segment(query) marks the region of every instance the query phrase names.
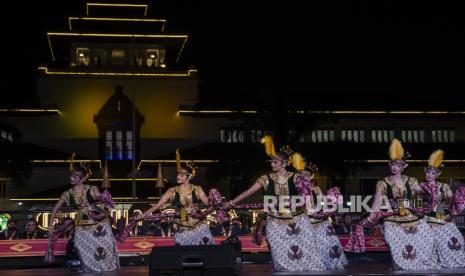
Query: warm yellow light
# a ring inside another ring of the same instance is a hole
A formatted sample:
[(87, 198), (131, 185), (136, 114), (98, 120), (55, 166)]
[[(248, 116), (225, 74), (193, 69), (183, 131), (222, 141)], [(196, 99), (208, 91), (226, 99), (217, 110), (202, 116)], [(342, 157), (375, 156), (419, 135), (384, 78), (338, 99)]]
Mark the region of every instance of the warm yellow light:
[(40, 67), (37, 69), (44, 71), (45, 74), (50, 75), (81, 75), (86, 76), (84, 75), (93, 76), (124, 76), (133, 77), (137, 76), (144, 77), (187, 77), (192, 76), (192, 73), (197, 71), (188, 70), (187, 73), (135, 73), (125, 72), (127, 73), (121, 72), (88, 72), (66, 71), (52, 71), (45, 67)]
[(37, 112), (52, 113), (56, 113), (60, 115), (62, 114), (60, 110), (56, 109), (0, 109), (0, 112), (23, 112), (27, 113), (32, 112)]
[(146, 16), (147, 15), (148, 5), (144, 4), (140, 4), (120, 3), (86, 3), (86, 14), (89, 15), (89, 7), (95, 6), (104, 7), (125, 7), (140, 8), (144, 8), (144, 16)]
[[(166, 68), (166, 64), (160, 64), (161, 69), (162, 68)], [(191, 72), (197, 72), (197, 70), (189, 70), (188, 72), (190, 73)]]
[(69, 25), (70, 32), (72, 29), (72, 21), (74, 20), (95, 21), (111, 21), (132, 22), (158, 22), (163, 23), (161, 32), (162, 31), (163, 33), (165, 25), (167, 21), (166, 19), (153, 19), (133, 18), (118, 18), (98, 17), (68, 17)]
[(151, 54), (150, 57), (151, 58), (155, 58), (155, 55)]

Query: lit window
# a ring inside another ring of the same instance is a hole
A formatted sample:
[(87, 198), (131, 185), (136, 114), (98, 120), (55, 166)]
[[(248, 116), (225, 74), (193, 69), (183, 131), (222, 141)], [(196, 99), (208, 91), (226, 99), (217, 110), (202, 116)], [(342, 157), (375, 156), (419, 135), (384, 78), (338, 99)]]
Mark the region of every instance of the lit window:
[(256, 132), (258, 131), (254, 129), (253, 129), (251, 130), (250, 131), (250, 142), (253, 143), (257, 143), (259, 142)]
[(389, 131), (389, 141), (392, 141), (394, 138), (394, 130), (392, 129), (390, 130)]
[(131, 160), (134, 158), (133, 151), (133, 144), (134, 140), (133, 139), (133, 135), (132, 131), (126, 131), (126, 158), (127, 160)]
[(116, 131), (116, 160), (123, 160), (123, 132), (121, 131)]
[(77, 64), (81, 66), (88, 66), (90, 61), (89, 50), (88, 48), (77, 48), (76, 51), (76, 56)]
[(407, 141), (407, 137), (406, 130), (402, 130), (401, 133), (401, 137), (402, 141)]
[(455, 142), (455, 130), (452, 128), (434, 128), (432, 131), (432, 141), (436, 143), (451, 143)]
[(359, 130), (359, 136), (360, 142), (364, 143), (365, 141), (365, 132), (362, 128), (362, 130)]
[(335, 133), (333, 129), (331, 129), (329, 134), (330, 136), (330, 141), (334, 141), (335, 139)]
[(146, 63), (147, 67), (159, 67), (159, 51), (155, 49), (150, 49), (146, 51)]
[(356, 130), (354, 130), (353, 134), (353, 138), (354, 142), (358, 143), (359, 141), (359, 132)]
[(418, 130), (414, 130), (413, 133), (413, 141), (416, 143), (420, 142), (419, 141), (419, 132)]
[(106, 131), (106, 143), (105, 141), (106, 149), (106, 160), (113, 160), (113, 150), (112, 135), (112, 131)]
[(328, 130), (324, 130), (323, 135), (323, 140), (324, 142), (328, 142), (329, 140), (329, 132)]
[(238, 139), (237, 130), (233, 130), (232, 133), (232, 141), (233, 143), (237, 143)]
[(449, 142), (449, 131), (447, 130), (442, 130), (443, 136), (443, 141), (447, 143)]
[(244, 143), (245, 137), (244, 132), (243, 130), (239, 130), (239, 133), (237, 135), (237, 141), (240, 143)]
[(371, 130), (371, 136), (372, 142), (376, 143), (377, 142), (378, 142), (376, 134), (376, 130)]
[(220, 129), (220, 142), (224, 143), (226, 140), (226, 130), (224, 129)]
[(425, 141), (425, 133), (423, 129), (421, 129), (419, 133), (420, 142), (424, 143)]
[(343, 129), (341, 132), (341, 139), (342, 141), (360, 143), (361, 141), (361, 143), (365, 142), (365, 132), (363, 129), (357, 128), (350, 128), (346, 129)]
[(394, 130), (389, 128), (384, 128), (382, 129), (371, 129), (371, 142), (374, 143), (387, 143), (391, 141), (394, 137)]

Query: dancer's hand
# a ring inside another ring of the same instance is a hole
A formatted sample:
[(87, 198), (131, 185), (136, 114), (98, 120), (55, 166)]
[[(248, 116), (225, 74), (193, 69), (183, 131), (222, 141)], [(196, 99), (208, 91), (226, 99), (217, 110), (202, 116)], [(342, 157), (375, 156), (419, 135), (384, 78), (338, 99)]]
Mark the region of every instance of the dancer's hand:
[(224, 207), (229, 208), (234, 208), (236, 206), (231, 199), (230, 201), (227, 201), (229, 202), (223, 204)]
[(142, 220), (148, 215), (144, 214), (141, 214), (137, 215), (138, 216), (134, 219), (137, 221)]

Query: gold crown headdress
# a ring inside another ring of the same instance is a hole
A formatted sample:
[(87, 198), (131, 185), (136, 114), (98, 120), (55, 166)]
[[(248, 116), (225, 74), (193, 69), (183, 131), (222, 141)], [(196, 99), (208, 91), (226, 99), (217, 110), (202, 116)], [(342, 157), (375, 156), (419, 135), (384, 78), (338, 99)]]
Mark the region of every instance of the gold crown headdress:
[(317, 165), (313, 163), (309, 162), (309, 163), (306, 168), (312, 173), (313, 176), (319, 169)]
[[(192, 161), (188, 161), (184, 163), (191, 171), (191, 175), (193, 178), (196, 174), (196, 167)], [(182, 168), (181, 165), (181, 161), (180, 152), (178, 148), (176, 151), (176, 163), (177, 169), (179, 172)]]
[(266, 135), (261, 139), (261, 143), (264, 144), (266, 154), (273, 159), (278, 160), (284, 162), (288, 165), (292, 162), (291, 155), (293, 154), (293, 150), (288, 146), (283, 146), (281, 147), (279, 152), (278, 153), (276, 152), (274, 143), (272, 138), (270, 135)]
[(194, 177), (195, 177), (196, 173), (196, 168), (195, 164), (191, 161), (187, 161), (189, 162), (186, 162), (186, 166), (190, 168), (191, 172), (191, 176)]
[(292, 156), (294, 152), (288, 145), (284, 145), (286, 146), (283, 146), (280, 148), (280, 152), (282, 152), (286, 153), (289, 157), (290, 160), (288, 161), (291, 161), (291, 156)]
[(80, 162), (80, 166), (85, 172), (84, 180), (82, 181), (86, 181), (89, 177), (90, 178), (91, 174), (92, 176), (93, 174), (90, 164), (82, 162)]

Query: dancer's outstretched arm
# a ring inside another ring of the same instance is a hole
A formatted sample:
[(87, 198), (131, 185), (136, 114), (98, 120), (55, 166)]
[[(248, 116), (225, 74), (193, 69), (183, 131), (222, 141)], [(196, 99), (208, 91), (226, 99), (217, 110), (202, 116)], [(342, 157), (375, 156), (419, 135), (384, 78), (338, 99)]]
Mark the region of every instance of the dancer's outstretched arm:
[(210, 205), (209, 199), (208, 197), (202, 189), (199, 193), (199, 197), (203, 204), (207, 206)]
[(138, 220), (141, 219), (145, 218), (146, 216), (159, 209), (167, 202), (171, 199), (171, 191), (169, 190), (166, 192), (165, 192), (158, 202), (145, 212), (137, 217)]
[(232, 207), (233, 207), (239, 202), (252, 195), (262, 188), (263, 186), (263, 185), (260, 181), (256, 181), (251, 187), (244, 192), (242, 193), (232, 200), (227, 203)]

